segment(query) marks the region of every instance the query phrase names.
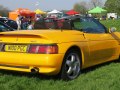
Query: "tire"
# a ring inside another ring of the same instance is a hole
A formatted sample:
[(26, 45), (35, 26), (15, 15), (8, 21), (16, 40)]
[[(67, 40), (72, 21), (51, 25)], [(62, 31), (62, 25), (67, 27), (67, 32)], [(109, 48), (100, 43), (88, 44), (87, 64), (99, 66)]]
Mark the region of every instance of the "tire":
[(120, 62), (120, 55), (119, 58), (118, 57), (117, 62)]
[(80, 53), (75, 49), (75, 50), (72, 49), (68, 51), (65, 56), (63, 62), (61, 70), (61, 79), (64, 80), (72, 80), (76, 78), (80, 75), (81, 67)]

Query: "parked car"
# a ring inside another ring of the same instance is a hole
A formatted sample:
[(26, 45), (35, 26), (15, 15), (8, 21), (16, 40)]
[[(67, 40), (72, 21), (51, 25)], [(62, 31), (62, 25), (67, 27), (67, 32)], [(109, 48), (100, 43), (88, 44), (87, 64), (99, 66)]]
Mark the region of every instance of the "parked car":
[(16, 21), (10, 19), (6, 17), (0, 17), (0, 21), (4, 23), (5, 24), (6, 24), (12, 28), (14, 29), (18, 29), (16, 28), (18, 27)]
[(14, 29), (7, 25), (1, 22), (0, 23), (0, 32), (13, 31), (14, 31)]
[(97, 65), (102, 63), (119, 59), (120, 53), (120, 33), (115, 31), (113, 27), (110, 31), (107, 30), (105, 26), (101, 24), (101, 23), (93, 18), (85, 17), (80, 17), (82, 16), (78, 17), (71, 18), (69, 22), (71, 23), (71, 29), (52, 29), (32, 30), (22, 31), (4, 32), (0, 33), (0, 69), (12, 70), (19, 71), (37, 73), (41, 73), (47, 75), (57, 75), (61, 77), (61, 79), (66, 80), (72, 80), (76, 78), (81, 74), (81, 70), (87, 68), (91, 66)]

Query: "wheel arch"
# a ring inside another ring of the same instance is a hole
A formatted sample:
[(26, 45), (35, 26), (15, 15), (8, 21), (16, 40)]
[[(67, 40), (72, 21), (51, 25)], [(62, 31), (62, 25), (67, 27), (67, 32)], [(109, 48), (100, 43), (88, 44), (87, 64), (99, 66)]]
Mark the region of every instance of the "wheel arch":
[(82, 51), (80, 47), (76, 45), (73, 45), (69, 47), (66, 51), (64, 55), (63, 61), (61, 67), (61, 69), (57, 76), (61, 78), (62, 73), (62, 69), (65, 62), (65, 59), (66, 55), (70, 52), (68, 51), (75, 50), (79, 53), (80, 59), (80, 63), (81, 61), (80, 65), (81, 63), (80, 68), (82, 68), (83, 61), (82, 58), (83, 54), (82, 56)]
[(75, 50), (79, 52), (80, 60), (81, 64), (81, 68), (82, 68), (83, 62), (83, 58), (82, 51), (80, 47), (76, 45), (72, 45), (74, 46), (69, 47), (65, 53), (64, 58), (66, 54), (71, 50)]

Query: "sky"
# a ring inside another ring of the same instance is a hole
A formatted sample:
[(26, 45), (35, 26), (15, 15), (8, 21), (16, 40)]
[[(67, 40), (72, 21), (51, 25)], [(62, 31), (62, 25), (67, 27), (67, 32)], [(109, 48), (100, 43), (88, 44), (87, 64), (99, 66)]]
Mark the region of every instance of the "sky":
[[(36, 10), (38, 8), (45, 11), (50, 10), (56, 9), (59, 10), (68, 10), (72, 9), (74, 4), (81, 1), (86, 1), (87, 2), (90, 0), (0, 0), (0, 5), (4, 5), (2, 6), (9, 8), (10, 10), (14, 10), (18, 8), (27, 8), (31, 10)], [(106, 0), (102, 0), (104, 1)]]

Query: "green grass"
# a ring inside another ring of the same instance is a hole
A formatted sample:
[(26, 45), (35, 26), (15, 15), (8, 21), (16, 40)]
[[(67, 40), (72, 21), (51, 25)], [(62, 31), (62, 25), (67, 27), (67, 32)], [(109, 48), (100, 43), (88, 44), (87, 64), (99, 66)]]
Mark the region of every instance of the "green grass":
[(89, 69), (85, 70), (83, 70), (81, 75), (76, 79), (72, 81), (67, 82), (60, 80), (59, 80), (55, 78), (49, 78), (44, 76), (24, 74), (22, 73), (9, 72), (5, 71), (0, 71), (0, 90), (119, 90), (120, 86), (120, 63), (114, 62), (112, 62), (110, 63)]
[(116, 19), (118, 20), (107, 20), (99, 21), (107, 27), (107, 28), (116, 27), (118, 32), (119, 30), (120, 32), (120, 19)]
[[(17, 73), (9, 71), (0, 71), (0, 90), (119, 90), (120, 88), (120, 63), (115, 62), (111, 62), (106, 64), (92, 68), (91, 69), (83, 70), (82, 73), (77, 79), (67, 82), (60, 80), (59, 80), (55, 78), (47, 77), (39, 75), (33, 75), (22, 73)], [(119, 31), (120, 29), (120, 20), (108, 20), (106, 21), (101, 21), (105, 26), (110, 27), (114, 27), (118, 28)]]

